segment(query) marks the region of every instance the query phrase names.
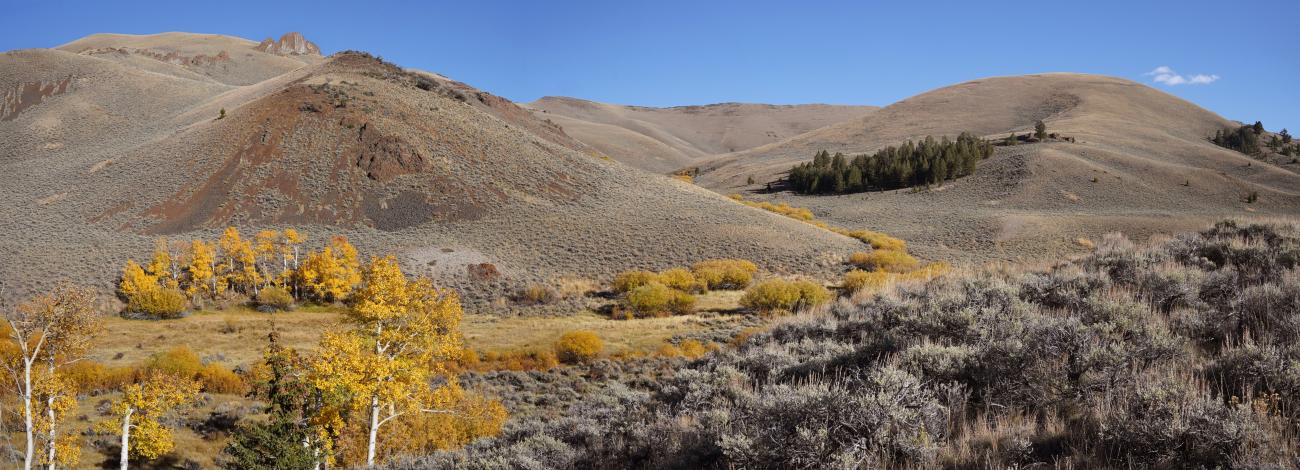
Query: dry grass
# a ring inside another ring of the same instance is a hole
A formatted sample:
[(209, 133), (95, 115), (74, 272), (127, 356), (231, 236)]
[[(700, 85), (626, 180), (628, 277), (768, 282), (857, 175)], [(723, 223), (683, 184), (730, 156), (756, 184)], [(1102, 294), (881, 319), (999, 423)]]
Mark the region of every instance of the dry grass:
[[(218, 312), (200, 312), (181, 319), (161, 321), (112, 318), (106, 321), (106, 333), (99, 338), (91, 359), (109, 366), (134, 366), (153, 354), (184, 345), (195, 351), (203, 360), (219, 363), (231, 368), (245, 366), (259, 360), (273, 322), (284, 345), (304, 351), (314, 351), (321, 332), (340, 325), (344, 316), (338, 309), (326, 307), (307, 307), (291, 313), (268, 314), (242, 308)], [(499, 317), (467, 315), (461, 326), (467, 346), (481, 352), (496, 351), (532, 351), (550, 348), (558, 338), (569, 331), (588, 330), (596, 332), (606, 343), (607, 352), (631, 350), (653, 351), (667, 339), (700, 331), (705, 327), (697, 315), (615, 321), (591, 311), (574, 315), (554, 317)], [(723, 291), (700, 296), (700, 311), (725, 311), (733, 309), (740, 293)]]

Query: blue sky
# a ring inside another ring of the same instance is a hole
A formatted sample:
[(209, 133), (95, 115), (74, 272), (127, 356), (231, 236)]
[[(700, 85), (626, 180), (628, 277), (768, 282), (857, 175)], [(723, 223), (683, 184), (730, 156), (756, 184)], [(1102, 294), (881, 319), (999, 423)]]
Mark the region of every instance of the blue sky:
[[(455, 2), (302, 2), (275, 1), (177, 2), (6, 2), (0, 50), (55, 46), (94, 32), (146, 33), (176, 31), (230, 34), (257, 40), (291, 30), (301, 31), (328, 53), (346, 49), (367, 50), (399, 64), (438, 72), (519, 102), (547, 95), (565, 95), (616, 103), (661, 106), (723, 102), (887, 104), (930, 89), (980, 77), (1058, 71), (1097, 73), (1135, 79), (1185, 98), (1234, 120), (1263, 120), (1268, 128), (1300, 130), (1300, 5), (1296, 0), (1126, 2), (1094, 1), (967, 2), (667, 1), (640, 2), (466, 1)], [(1174, 71), (1156, 83), (1158, 66)]]

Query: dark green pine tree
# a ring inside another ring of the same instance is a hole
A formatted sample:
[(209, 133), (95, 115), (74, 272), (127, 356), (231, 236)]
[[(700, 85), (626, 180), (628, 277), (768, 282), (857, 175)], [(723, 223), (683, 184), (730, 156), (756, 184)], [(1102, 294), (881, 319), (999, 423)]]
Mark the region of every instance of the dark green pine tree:
[(1255, 134), (1257, 135), (1261, 135), (1264, 131), (1265, 130), (1263, 125), (1261, 121), (1256, 121), (1252, 127)]
[(267, 420), (245, 423), (235, 432), (220, 458), (220, 465), (226, 469), (281, 470), (306, 470), (316, 468), (318, 463), (312, 448), (303, 445), (310, 441), (304, 421), (311, 412), (312, 393), (310, 386), (299, 378), (301, 360), (293, 350), (279, 346), (274, 330), (269, 336), (270, 344), (264, 358), (269, 374), (265, 381), (255, 384), (249, 396), (266, 402)]
[(1041, 140), (1045, 140), (1048, 136), (1047, 129), (1045, 124), (1042, 120), (1038, 120), (1035, 124), (1035, 137)]

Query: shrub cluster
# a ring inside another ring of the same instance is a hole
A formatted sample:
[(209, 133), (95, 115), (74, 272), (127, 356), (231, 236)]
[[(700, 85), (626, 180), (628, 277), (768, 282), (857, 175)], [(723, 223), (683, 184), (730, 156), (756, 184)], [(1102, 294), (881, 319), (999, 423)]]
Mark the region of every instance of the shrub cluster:
[(1202, 233), (1182, 236), (1141, 251), (1119, 236), (1107, 236), (1090, 256), (1042, 271), (1018, 272), (1004, 268), (901, 285), (889, 296), (860, 296), (834, 304), (823, 314), (796, 318), (683, 366), (673, 368), (666, 378), (634, 381), (644, 388), (610, 387), (573, 403), (561, 417), (524, 420), (510, 425), (500, 436), (393, 468), (794, 468), (993, 467), (1288, 468), (1300, 457), (1293, 440), (1300, 415), (1300, 326), (1300, 238), (1292, 227), (1224, 223)]
[(939, 141), (928, 135), (921, 143), (909, 141), (900, 146), (889, 146), (870, 155), (859, 155), (850, 159), (837, 152), (833, 157), (824, 150), (817, 153), (812, 162), (797, 165), (790, 170), (788, 180), (792, 190), (807, 194), (834, 194), (896, 189), (916, 186), (938, 184), (970, 174), (975, 170), (977, 162), (992, 155), (994, 146), (964, 131), (954, 142), (945, 136)]
[(758, 267), (748, 260), (729, 259), (714, 259), (696, 263), (689, 269), (678, 267), (658, 272), (639, 270), (626, 271), (617, 275), (611, 283), (611, 290), (622, 297), (614, 316), (620, 318), (639, 318), (689, 314), (695, 311), (696, 298), (693, 294), (703, 293), (711, 289), (742, 289), (749, 285)]
[(832, 298), (830, 291), (820, 284), (807, 280), (800, 280), (768, 279), (752, 286), (747, 290), (740, 300), (742, 306), (763, 313), (794, 312), (824, 304)]

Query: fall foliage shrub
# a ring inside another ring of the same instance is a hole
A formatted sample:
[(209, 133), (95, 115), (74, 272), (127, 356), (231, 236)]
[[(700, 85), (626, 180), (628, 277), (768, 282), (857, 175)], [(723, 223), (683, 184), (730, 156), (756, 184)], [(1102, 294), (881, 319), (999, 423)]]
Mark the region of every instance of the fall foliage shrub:
[(832, 295), (825, 287), (812, 281), (802, 280), (791, 281), (780, 279), (769, 279), (750, 287), (740, 299), (740, 304), (744, 307), (766, 313), (775, 312), (789, 312), (822, 304), (830, 300)]
[(179, 318), (184, 314), (187, 303), (185, 295), (180, 290), (157, 287), (152, 287), (129, 296), (126, 308), (127, 312), (146, 315), (150, 317), (162, 319), (172, 319)]
[(627, 293), (637, 288), (654, 282), (658, 282), (658, 274), (649, 271), (637, 270), (627, 271), (618, 274), (614, 279), (611, 286), (614, 292), (619, 293)]
[(902, 252), (906, 252), (906, 241), (877, 232), (866, 230), (854, 230), (852, 231), (847, 231), (845, 235), (855, 238), (872, 246), (873, 249), (880, 250), (893, 250)]
[(904, 273), (916, 269), (919, 265), (919, 261), (906, 252), (888, 249), (877, 249), (870, 252), (856, 252), (850, 255), (849, 262), (861, 269), (869, 271), (881, 270), (896, 273)]
[(476, 363), (471, 366), (470, 370), (481, 371), (514, 371), (547, 370), (558, 366), (560, 362), (556, 352), (552, 350), (541, 350), (539, 351), (490, 351), (482, 353), (480, 358), (476, 354)]
[(75, 386), (76, 390), (82, 393), (98, 392), (118, 389), (125, 385), (134, 381), (137, 374), (136, 369), (129, 367), (112, 367), (93, 361), (78, 361), (64, 367), (61, 373)]
[(242, 377), (217, 363), (203, 364), (196, 352), (186, 346), (179, 346), (163, 352), (153, 354), (142, 363), (137, 372), (137, 379), (156, 374), (163, 374), (186, 379), (198, 380), (204, 390), (211, 393), (242, 394), (246, 388), (246, 384)]
[(657, 276), (657, 281), (670, 288), (686, 292), (692, 292), (700, 288), (700, 286), (694, 275), (690, 270), (683, 268), (673, 268), (660, 272)]
[(757, 266), (751, 261), (736, 259), (716, 259), (695, 263), (691, 269), (698, 281), (702, 283), (707, 289), (717, 289), (732, 290), (743, 289), (749, 285), (753, 276), (758, 270)]
[(637, 317), (661, 317), (675, 314), (680, 315), (694, 313), (695, 297), (685, 292), (670, 288), (662, 284), (656, 282), (635, 288), (625, 296), (622, 304)]
[(238, 374), (218, 364), (212, 363), (202, 367), (195, 378), (201, 383), (204, 391), (210, 393), (240, 395), (244, 394), (247, 390), (247, 385), (242, 377)]
[(255, 299), (259, 307), (271, 309), (277, 311), (287, 311), (292, 310), (294, 302), (293, 297), (287, 289), (277, 286), (269, 286), (260, 290)]
[(604, 346), (603, 342), (595, 332), (583, 330), (566, 333), (555, 344), (555, 352), (559, 359), (566, 363), (580, 363), (587, 362), (597, 357), (602, 351)]

